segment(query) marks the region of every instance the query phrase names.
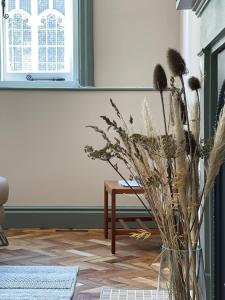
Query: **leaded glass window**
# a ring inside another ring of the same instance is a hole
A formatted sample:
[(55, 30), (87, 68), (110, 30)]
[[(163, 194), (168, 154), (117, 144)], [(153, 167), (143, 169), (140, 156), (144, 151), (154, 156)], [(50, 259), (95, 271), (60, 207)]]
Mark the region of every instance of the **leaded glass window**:
[(39, 65), (39, 69), (43, 71), (61, 71), (65, 69), (65, 63), (66, 65), (65, 56), (65, 41), (64, 34), (65, 36), (64, 29), (63, 19), (60, 15), (53, 14), (50, 12), (46, 16), (41, 19), (41, 24), (38, 28), (39, 53), (38, 57)]
[(28, 19), (23, 17), (22, 13), (18, 12), (13, 15), (14, 16), (10, 16), (8, 20), (7, 45), (9, 56), (7, 60), (7, 71), (32, 71), (32, 55), (31, 57), (32, 49), (32, 31), (31, 27), (28, 22)]
[(6, 3), (6, 10), (9, 18), (4, 20), (5, 24), (5, 47), (6, 69), (8, 73), (65, 73), (71, 72), (71, 60), (73, 48), (73, 31), (72, 8), (73, 0), (8, 0)]

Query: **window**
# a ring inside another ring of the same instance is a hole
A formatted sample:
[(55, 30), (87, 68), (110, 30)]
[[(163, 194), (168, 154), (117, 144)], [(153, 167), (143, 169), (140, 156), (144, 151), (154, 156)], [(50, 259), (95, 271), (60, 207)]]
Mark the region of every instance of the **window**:
[(2, 19), (1, 34), (2, 41), (1, 58), (1, 81), (18, 82), (34, 83), (47, 85), (56, 84), (64, 84), (71, 82), (76, 83), (78, 79), (78, 19), (77, 15), (78, 7), (77, 1), (71, 0), (4, 0), (2, 10), (5, 15)]

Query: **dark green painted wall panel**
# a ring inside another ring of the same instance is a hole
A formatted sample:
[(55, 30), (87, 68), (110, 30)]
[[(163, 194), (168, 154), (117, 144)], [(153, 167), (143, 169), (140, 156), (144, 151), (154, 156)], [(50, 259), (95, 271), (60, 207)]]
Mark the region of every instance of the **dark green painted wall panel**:
[[(4, 226), (6, 228), (18, 227), (43, 228), (94, 228), (103, 228), (104, 214), (103, 207), (8, 207), (5, 209), (6, 213), (6, 218)], [(147, 216), (146, 212), (143, 208), (131, 207), (117, 207), (117, 217), (126, 216)]]
[(78, 0), (79, 14), (79, 25), (78, 23), (79, 31), (79, 84), (82, 86), (94, 86), (94, 52), (93, 29), (93, 0)]
[[(225, 0), (211, 0), (202, 13), (200, 22), (201, 38), (201, 45), (204, 50), (204, 72), (205, 76), (204, 81), (204, 136), (207, 138), (212, 135), (215, 122), (217, 94), (217, 77), (216, 75), (217, 67), (215, 59), (217, 50), (220, 46), (220, 44), (225, 36)], [(215, 267), (214, 256), (214, 241), (215, 237), (214, 218), (214, 193), (212, 192), (209, 198), (209, 202), (205, 214), (204, 228), (205, 236), (205, 252), (206, 274), (207, 300), (211, 300), (215, 299), (214, 294), (215, 289), (214, 282), (214, 271)]]
[(225, 27), (225, 1), (223, 0), (211, 0), (207, 6), (206, 7), (201, 16), (201, 42), (202, 48), (205, 48)]

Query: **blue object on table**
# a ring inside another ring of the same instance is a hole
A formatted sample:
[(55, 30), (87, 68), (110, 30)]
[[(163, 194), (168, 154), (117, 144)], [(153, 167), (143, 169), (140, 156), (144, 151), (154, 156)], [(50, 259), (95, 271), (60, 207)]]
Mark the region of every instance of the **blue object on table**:
[(140, 182), (139, 182), (135, 179), (131, 180), (125, 180), (127, 181), (123, 180), (118, 180), (118, 183), (122, 186), (127, 187), (129, 186), (134, 187), (138, 187), (140, 186)]

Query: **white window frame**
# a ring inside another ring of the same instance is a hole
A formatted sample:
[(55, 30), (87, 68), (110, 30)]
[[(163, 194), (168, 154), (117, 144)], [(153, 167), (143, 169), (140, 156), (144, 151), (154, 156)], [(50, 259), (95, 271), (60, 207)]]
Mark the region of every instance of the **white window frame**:
[[(5, 56), (3, 44), (5, 39), (6, 30), (4, 30), (5, 25), (5, 20), (2, 16), (2, 6), (0, 11), (1, 15), (0, 30), (1, 38), (1, 42), (0, 51), (1, 55), (0, 60), (0, 67), (1, 72), (0, 77), (0, 87), (12, 87), (33, 88), (31, 87), (37, 88), (41, 87), (46, 88), (57, 87), (55, 88), (66, 87), (80, 87), (78, 82), (79, 78), (78, 73), (79, 68), (78, 61), (78, 0), (70, 0), (73, 7), (73, 9), (70, 9), (67, 13), (71, 16), (70, 20), (72, 20), (68, 27), (72, 30), (65, 30), (65, 38), (72, 42), (71, 46), (72, 50), (70, 56), (70, 68), (71, 72), (69, 74), (61, 72), (60, 73), (52, 72), (34, 73), (30, 72), (12, 73), (6, 73), (6, 66), (3, 61)], [(40, 79), (59, 78), (64, 78), (64, 81), (38, 80), (30, 81), (26, 79), (26, 75), (30, 75), (35, 79), (42, 78)], [(9, 13), (6, 10), (5, 13)], [(38, 15), (37, 18), (41, 18)]]

